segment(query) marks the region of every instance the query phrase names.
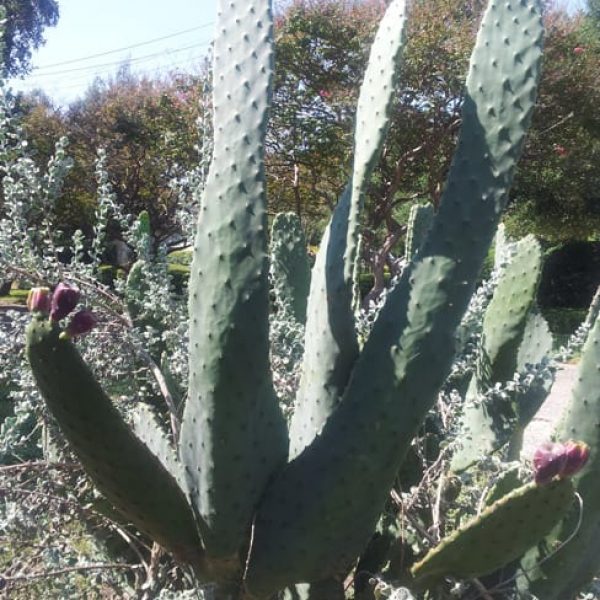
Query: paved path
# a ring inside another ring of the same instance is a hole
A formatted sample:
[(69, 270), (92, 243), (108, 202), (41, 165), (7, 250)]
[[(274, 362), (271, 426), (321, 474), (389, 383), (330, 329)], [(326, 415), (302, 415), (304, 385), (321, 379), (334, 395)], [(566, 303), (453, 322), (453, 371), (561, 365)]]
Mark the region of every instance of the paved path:
[(576, 380), (578, 365), (568, 364), (562, 364), (557, 371), (554, 384), (548, 397), (530, 424), (525, 431), (522, 454), (526, 457), (531, 457), (536, 447), (548, 440), (554, 425), (559, 418), (565, 405), (569, 400), (572, 388)]

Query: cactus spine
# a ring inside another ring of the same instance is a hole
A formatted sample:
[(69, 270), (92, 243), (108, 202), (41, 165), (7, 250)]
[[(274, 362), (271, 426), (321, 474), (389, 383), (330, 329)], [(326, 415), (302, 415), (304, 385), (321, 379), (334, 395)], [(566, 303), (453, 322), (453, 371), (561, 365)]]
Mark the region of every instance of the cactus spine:
[[(219, 1), (219, 27), (214, 50), (214, 155), (199, 215), (189, 289), (190, 329), (190, 381), (177, 453), (183, 466), (184, 496), (178, 483), (180, 468), (170, 474), (168, 451), (150, 435), (147, 446), (127, 429), (70, 342), (58, 339), (58, 327), (37, 316), (28, 331), (28, 355), (42, 393), (89, 472), (116, 507), (144, 531), (195, 567), (200, 577), (217, 581), (225, 599), (265, 599), (292, 584), (338, 581), (368, 542), (408, 446), (432, 404), (452, 362), (454, 332), (466, 307), (504, 206), (534, 104), (540, 62), (542, 30), (538, 0), (490, 1), (470, 64), (459, 143), (439, 209), (422, 247), (387, 300), (360, 354), (354, 330), (352, 288), (357, 239), (358, 214), (371, 170), (379, 155), (403, 43), (404, 1), (392, 0), (375, 40), (357, 114), (354, 172), (328, 227), (313, 272), (307, 314), (304, 376), (290, 433), (291, 459), (287, 460), (288, 433), (274, 392), (269, 368), (268, 327), (269, 298), (263, 149), (270, 92), (272, 43), (270, 2), (263, 0), (242, 3)], [(118, 431), (120, 455), (136, 457), (109, 470), (118, 459), (102, 440), (115, 437), (110, 429)], [(96, 418), (101, 422), (102, 439), (94, 432)], [(148, 498), (148, 485), (157, 488), (156, 498)]]

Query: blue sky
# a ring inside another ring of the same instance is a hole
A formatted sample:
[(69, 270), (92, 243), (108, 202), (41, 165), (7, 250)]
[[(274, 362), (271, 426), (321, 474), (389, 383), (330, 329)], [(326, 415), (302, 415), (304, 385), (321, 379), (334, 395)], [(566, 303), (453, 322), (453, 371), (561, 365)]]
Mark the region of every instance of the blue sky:
[[(129, 60), (133, 71), (153, 74), (175, 69), (193, 72), (205, 52), (213, 34), (217, 0), (168, 0), (164, 1), (132, 0), (59, 0), (60, 18), (57, 26), (45, 30), (46, 44), (34, 53), (32, 63), (36, 69), (23, 81), (11, 81), (12, 88), (26, 90), (40, 87), (59, 104), (65, 104), (81, 95), (96, 76), (105, 77), (115, 73), (119, 65)], [(102, 53), (110, 53), (85, 60), (79, 60)]]

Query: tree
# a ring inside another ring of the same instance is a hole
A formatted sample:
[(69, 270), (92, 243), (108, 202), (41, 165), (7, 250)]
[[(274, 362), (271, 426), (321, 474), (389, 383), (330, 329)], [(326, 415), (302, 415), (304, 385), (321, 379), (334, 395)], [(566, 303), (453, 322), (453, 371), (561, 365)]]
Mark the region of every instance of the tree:
[(45, 28), (56, 25), (59, 17), (59, 8), (57, 0), (3, 0), (2, 4), (6, 12), (6, 22), (4, 28), (4, 44), (2, 58), (8, 76), (17, 76), (29, 72), (31, 68), (30, 64), (32, 49), (36, 49), (44, 43), (43, 33)]
[[(321, 215), (334, 205), (348, 177), (354, 113), (353, 108), (366, 62), (368, 48), (385, 4), (376, 0), (361, 2), (344, 2), (297, 0), (283, 10), (277, 24), (276, 51), (277, 69), (270, 149), (267, 165), (276, 211), (292, 206), (303, 216)], [(404, 207), (418, 198), (437, 204), (454, 145), (454, 136), (458, 126), (464, 75), (482, 4), (479, 0), (464, 0), (458, 8), (451, 0), (414, 1), (411, 10), (403, 70), (393, 111), (390, 134), (366, 200), (363, 253), (376, 277), (376, 291), (382, 288), (384, 269), (392, 251), (401, 238)]]
[(154, 79), (132, 75), (126, 67), (112, 79), (105, 82), (98, 80), (89, 88), (85, 96), (62, 111), (57, 110), (41, 95), (30, 95), (20, 100), (24, 126), (33, 147), (38, 168), (43, 168), (51, 155), (54, 144), (62, 134), (69, 138), (68, 154), (73, 158), (73, 166), (67, 178), (63, 193), (58, 203), (57, 227), (71, 235), (80, 228), (89, 238), (92, 234), (93, 212), (96, 202), (95, 164), (99, 147), (105, 149), (107, 156), (107, 168), (118, 201), (126, 213), (136, 215), (146, 209), (150, 214), (153, 232), (160, 238), (173, 233), (177, 194), (170, 184), (173, 178), (183, 175), (197, 160), (197, 120), (202, 99), (203, 76), (176, 76)]
[[(330, 0), (295, 0), (282, 9), (278, 20), (276, 92), (268, 169), (276, 210), (293, 208), (306, 219), (309, 231), (315, 226), (309, 219), (322, 218), (338, 197), (348, 175), (354, 100), (364, 67), (365, 54), (383, 5), (375, 0), (360, 2), (334, 2)], [(415, 201), (438, 204), (456, 140), (465, 74), (483, 4), (482, 0), (415, 0), (411, 5), (404, 63), (386, 145), (370, 185), (364, 213), (363, 256), (376, 277), (375, 292), (383, 287), (385, 265), (393, 269), (396, 263), (389, 256), (400, 251), (408, 205)], [(600, 229), (600, 203), (597, 192), (600, 175), (600, 125), (597, 108), (600, 103), (600, 36), (592, 32), (582, 14), (571, 15), (549, 5), (546, 11), (546, 60), (533, 124), (511, 197), (510, 231), (519, 235), (531, 232), (548, 239), (588, 238)], [(339, 56), (347, 57), (348, 66), (340, 68)]]
[(383, 5), (379, 2), (330, 2), (325, 0), (311, 2), (297, 1), (280, 10), (276, 22), (276, 65), (273, 102), (267, 144), (267, 169), (272, 208), (277, 212), (293, 209), (313, 231), (329, 215), (343, 187), (352, 146), (352, 124), (358, 89), (366, 61), (367, 49)]
[(509, 231), (516, 235), (532, 232), (550, 241), (599, 239), (600, 222), (600, 115), (597, 108), (600, 104), (600, 32), (588, 27), (584, 15), (571, 16), (559, 11), (548, 11), (546, 15), (546, 35), (544, 71), (540, 87), (538, 105), (520, 169), (515, 182), (514, 194), (507, 221)]

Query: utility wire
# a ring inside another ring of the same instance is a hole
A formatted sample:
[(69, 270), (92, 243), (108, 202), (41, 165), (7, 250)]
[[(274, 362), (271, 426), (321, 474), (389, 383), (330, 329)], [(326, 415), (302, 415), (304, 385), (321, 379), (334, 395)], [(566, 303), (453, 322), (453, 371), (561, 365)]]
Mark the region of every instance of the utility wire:
[(33, 69), (35, 71), (63, 66), (85, 61), (95, 58), (101, 57), (120, 52), (140, 47), (189, 33), (195, 31), (202, 30), (212, 26), (214, 21), (196, 27), (184, 30), (171, 34), (149, 40), (128, 46), (99, 53), (47, 65), (42, 65)]
[[(133, 74), (137, 76), (146, 77), (159, 76), (185, 66), (189, 68), (203, 59), (206, 55), (197, 55), (181, 61), (177, 61), (163, 66), (150, 67), (139, 72)], [(81, 88), (89, 81), (89, 76), (81, 75), (74, 79), (69, 78), (69, 85), (53, 86), (51, 81), (44, 84), (47, 88), (52, 88), (52, 94), (55, 95), (70, 90)], [(32, 91), (41, 87), (40, 83), (35, 81), (26, 81), (26, 87), (20, 89), (25, 92)], [(83, 94), (91, 86), (90, 82), (86, 88), (82, 90)], [(105, 73), (104, 78), (108, 77), (111, 73)], [(99, 75), (97, 76), (104, 81), (104, 79)]]
[(87, 72), (92, 73), (97, 69), (104, 69), (113, 67), (124, 63), (129, 64), (133, 64), (161, 56), (165, 56), (192, 49), (207, 46), (209, 42), (205, 41), (172, 50), (164, 50), (150, 54), (131, 59), (124, 59), (107, 63), (103, 63), (69, 69), (36, 74), (35, 78), (58, 76), (78, 72)]

